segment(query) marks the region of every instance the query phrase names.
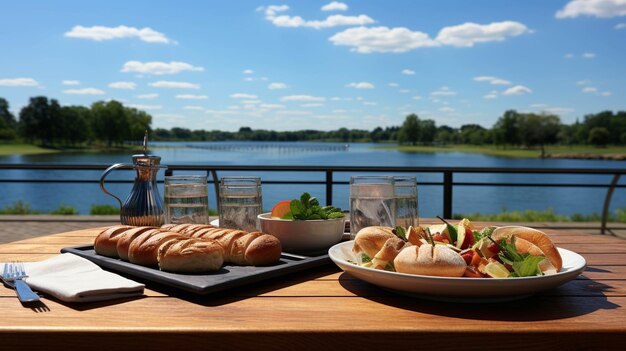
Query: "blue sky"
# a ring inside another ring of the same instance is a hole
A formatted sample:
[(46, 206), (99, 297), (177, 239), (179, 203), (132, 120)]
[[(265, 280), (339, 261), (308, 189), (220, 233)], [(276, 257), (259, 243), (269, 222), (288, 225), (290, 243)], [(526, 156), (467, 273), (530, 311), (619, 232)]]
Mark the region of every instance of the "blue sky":
[(0, 33), (0, 97), (7, 98), (16, 115), (31, 96), (42, 95), (58, 99), (63, 105), (88, 105), (96, 101), (114, 99), (152, 114), (154, 127), (235, 130), (242, 126), (279, 130), (357, 128), (400, 125), (409, 112), (455, 127), (474, 122), (490, 128), (504, 110), (557, 113), (565, 124), (601, 110), (626, 110), (626, 0), (516, 1), (199, 1), (4, 1)]

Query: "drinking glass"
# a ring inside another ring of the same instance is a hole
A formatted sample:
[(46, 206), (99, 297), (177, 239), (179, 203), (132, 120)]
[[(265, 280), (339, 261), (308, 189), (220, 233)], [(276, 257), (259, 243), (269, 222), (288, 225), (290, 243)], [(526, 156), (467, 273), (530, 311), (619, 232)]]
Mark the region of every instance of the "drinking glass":
[(193, 175), (183, 175), (179, 176), (166, 176), (164, 188), (165, 218), (165, 223), (174, 223), (178, 224), (183, 223), (208, 224), (209, 220), (208, 207), (208, 199), (207, 176)]
[(398, 176), (394, 178), (394, 187), (396, 203), (396, 210), (395, 225), (406, 228), (419, 225), (418, 198), (416, 176)]
[(222, 177), (220, 184), (219, 191), (219, 224), (220, 228), (238, 229), (250, 232), (258, 230), (258, 221), (257, 217), (262, 211), (262, 203), (261, 180), (259, 177), (231, 177)]
[(360, 229), (370, 226), (386, 226), (395, 227), (395, 211), (394, 178), (390, 176), (353, 176), (350, 180), (350, 235), (353, 240)]

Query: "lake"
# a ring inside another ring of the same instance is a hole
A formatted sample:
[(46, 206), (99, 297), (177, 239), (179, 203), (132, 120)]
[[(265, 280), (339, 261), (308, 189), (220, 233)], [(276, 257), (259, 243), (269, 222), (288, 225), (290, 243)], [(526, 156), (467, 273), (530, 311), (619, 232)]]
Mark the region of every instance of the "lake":
[[(616, 161), (553, 159), (514, 159), (467, 153), (405, 153), (392, 150), (379, 150), (370, 148), (375, 144), (360, 143), (344, 144), (333, 143), (219, 142), (154, 142), (151, 153), (161, 156), (163, 164), (262, 165), (308, 165), (444, 167), (484, 167), (593, 168), (626, 168), (626, 162)], [(601, 212), (606, 189), (505, 187), (469, 187), (455, 186), (453, 197), (454, 213), (496, 213), (502, 210), (546, 209), (551, 208), (558, 214), (588, 214)], [(61, 203), (76, 207), (83, 214), (87, 214), (93, 204), (118, 204), (114, 199), (102, 193), (97, 184), (50, 184), (2, 183), (1, 208), (18, 200), (29, 202), (32, 208), (44, 212), (57, 208)], [(107, 164), (132, 162), (130, 153), (63, 153), (36, 155), (17, 155), (0, 157), (0, 163), (26, 163)], [(454, 181), (481, 182), (528, 182), (609, 184), (612, 176), (559, 175), (457, 174)], [(297, 197), (306, 190), (325, 203), (324, 186), (310, 185), (287, 186), (265, 184), (263, 188), (263, 208), (269, 210), (278, 201)], [(100, 171), (52, 171), (2, 170), (0, 179), (100, 179)], [(431, 217), (442, 213), (442, 188), (438, 186), (418, 186), (420, 216)], [(325, 180), (322, 173), (259, 172), (255, 174), (247, 173), (222, 172), (218, 175), (258, 175), (264, 180)], [(348, 186), (335, 185), (332, 204), (348, 210)], [(626, 207), (626, 189), (616, 189), (610, 210)], [(123, 199), (130, 192), (131, 184), (111, 184), (108, 188)], [(441, 174), (417, 174), (418, 182), (442, 181)], [(134, 171), (116, 171), (108, 179), (134, 179)], [(215, 195), (210, 185), (209, 190), (210, 208), (216, 209)], [(337, 173), (334, 180), (348, 180), (351, 174)], [(158, 179), (163, 180), (164, 172), (160, 170)], [(622, 177), (620, 184), (626, 184)]]

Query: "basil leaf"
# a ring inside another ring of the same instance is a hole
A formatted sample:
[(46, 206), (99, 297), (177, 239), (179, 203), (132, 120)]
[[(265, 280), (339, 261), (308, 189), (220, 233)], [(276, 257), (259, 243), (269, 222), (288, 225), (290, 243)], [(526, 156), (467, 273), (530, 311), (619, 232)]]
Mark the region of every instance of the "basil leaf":
[(329, 219), (335, 219), (344, 217), (344, 214), (340, 212), (332, 212), (334, 213), (330, 213), (328, 216)]
[(367, 255), (363, 253), (361, 256), (361, 261), (364, 263), (371, 262), (372, 259)]
[(406, 236), (406, 229), (400, 226), (396, 226), (394, 230), (393, 229), (393, 233), (401, 239), (406, 242), (408, 240)]
[(451, 243), (456, 243), (458, 237), (458, 233), (456, 228), (448, 223), (446, 221), (446, 226), (448, 230), (448, 234), (449, 234), (451, 241)]

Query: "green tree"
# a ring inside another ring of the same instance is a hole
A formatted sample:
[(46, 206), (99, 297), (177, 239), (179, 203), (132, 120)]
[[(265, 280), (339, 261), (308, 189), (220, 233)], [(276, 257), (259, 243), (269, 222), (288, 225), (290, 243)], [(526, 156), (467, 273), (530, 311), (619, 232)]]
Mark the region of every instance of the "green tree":
[(558, 134), (560, 130), (560, 118), (555, 115), (543, 115), (531, 113), (521, 115), (519, 126), (522, 142), (525, 146), (530, 147), (539, 145), (541, 150), (541, 157), (545, 157), (545, 145), (556, 143)]
[(87, 141), (92, 135), (90, 125), (90, 120), (91, 110), (83, 106), (63, 106), (60, 111), (62, 129), (60, 136), (65, 144), (70, 144), (75, 145)]
[(0, 98), (0, 140), (12, 140), (16, 138), (17, 134), (17, 123), (14, 115), (10, 112), (9, 108), (9, 104), (7, 100), (3, 98)]
[(106, 142), (110, 148), (113, 144), (121, 144), (129, 135), (129, 131), (130, 127), (124, 107), (120, 102), (113, 100), (107, 102), (101, 101), (92, 104), (91, 108), (93, 116), (93, 120), (94, 132), (97, 138)]
[(435, 121), (431, 119), (421, 120), (419, 123), (419, 140), (424, 144), (430, 145), (434, 142), (437, 129)]
[(508, 145), (520, 145), (519, 125), (521, 117), (517, 111), (513, 110), (507, 110), (498, 120), (493, 127), (494, 137), (494, 143), (505, 146)]
[(415, 114), (409, 114), (406, 118), (398, 133), (398, 140), (400, 144), (410, 143), (411, 145), (415, 145), (419, 141), (420, 133), (420, 125), (418, 116)]
[(40, 141), (45, 145), (53, 143), (59, 139), (63, 132), (62, 118), (60, 112), (61, 108), (57, 100), (51, 99), (49, 102), (47, 97), (41, 96), (30, 98), (28, 105), (22, 108), (20, 112), (20, 119), (18, 123), (18, 131), (21, 136), (27, 140), (31, 141), (36, 140)]
[(590, 130), (588, 142), (593, 145), (601, 147), (605, 147), (609, 143), (610, 133), (608, 129), (604, 127), (595, 127)]
[(149, 114), (144, 111), (133, 108), (125, 107), (124, 111), (129, 128), (128, 133), (126, 136), (129, 140), (140, 140), (142, 141), (146, 131), (151, 132), (151, 126), (152, 118)]

